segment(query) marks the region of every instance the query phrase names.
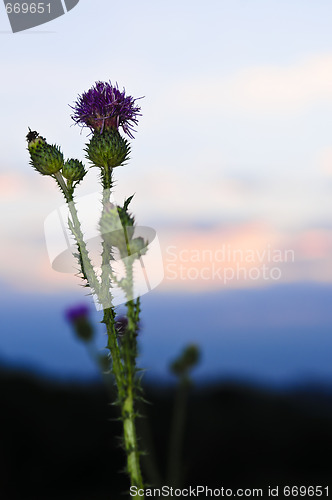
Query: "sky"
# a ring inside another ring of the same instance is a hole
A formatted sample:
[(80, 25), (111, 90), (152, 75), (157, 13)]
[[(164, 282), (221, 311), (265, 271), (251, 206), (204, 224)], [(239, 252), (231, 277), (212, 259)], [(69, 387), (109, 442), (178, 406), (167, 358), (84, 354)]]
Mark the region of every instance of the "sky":
[[(0, 271), (4, 294), (43, 294), (79, 293), (76, 278), (70, 273), (60, 273), (51, 268), (44, 232), (44, 220), (64, 203), (52, 179), (40, 176), (30, 167), (25, 138), (29, 127), (61, 147), (65, 155), (85, 161), (83, 150), (88, 134), (72, 124), (70, 104), (98, 80), (116, 82), (134, 97), (141, 97), (142, 115), (133, 141), (130, 164), (116, 170), (115, 199), (119, 201), (135, 193), (132, 207), (139, 225), (153, 228), (157, 234), (159, 249), (151, 266), (153, 274), (162, 259), (164, 276), (154, 293), (183, 295), (233, 290), (242, 290), (314, 283), (326, 286), (332, 283), (332, 218), (332, 39), (330, 29), (332, 6), (328, 0), (261, 1), (250, 0), (165, 1), (89, 2), (80, 0), (79, 4), (64, 16), (37, 28), (13, 34), (4, 8), (0, 9), (1, 114), (0, 130), (1, 144), (0, 177), (1, 230)], [(99, 190), (97, 171), (91, 168), (76, 196), (91, 195)]]
[[(42, 26), (16, 34), (10, 33), (5, 11), (0, 11), (1, 36), (5, 49), (1, 52), (2, 81), (0, 90), (2, 103), (0, 185), (2, 206), (7, 215), (0, 223), (5, 244), (2, 248), (2, 270), (7, 280), (15, 280), (18, 287), (21, 273), (29, 273), (20, 262), (36, 254), (44, 269), (32, 265), (31, 274), (39, 273), (36, 286), (57, 286), (59, 277), (48, 275), (43, 239), (43, 219), (63, 202), (50, 178), (40, 177), (29, 166), (24, 140), (28, 126), (37, 130), (51, 142), (60, 144), (66, 156), (84, 160), (83, 149), (87, 134), (72, 124), (70, 106), (77, 96), (98, 80), (117, 82), (135, 97), (141, 97), (142, 115), (132, 146), (132, 159), (129, 165), (116, 171), (117, 186), (115, 196), (120, 201), (135, 192), (133, 207), (140, 224), (154, 227), (163, 240), (163, 254), (173, 237), (177, 240), (178, 253), (188, 247), (186, 230), (194, 231), (197, 249), (221, 235), (217, 245), (234, 243), (222, 236), (231, 226), (238, 238), (259, 237), (266, 246), (272, 243), (297, 249), (297, 266), (319, 247), (319, 260), (307, 276), (306, 264), (297, 270), (297, 279), (331, 280), (329, 261), (330, 253), (332, 150), (330, 131), (332, 104), (332, 42), (329, 30), (330, 2), (245, 2), (208, 1), (204, 6), (199, 2), (130, 2), (114, 5), (102, 0), (95, 4), (82, 1), (64, 16)], [(91, 170), (78, 196), (98, 190), (97, 173)], [(283, 278), (290, 282), (295, 277), (291, 273)]]

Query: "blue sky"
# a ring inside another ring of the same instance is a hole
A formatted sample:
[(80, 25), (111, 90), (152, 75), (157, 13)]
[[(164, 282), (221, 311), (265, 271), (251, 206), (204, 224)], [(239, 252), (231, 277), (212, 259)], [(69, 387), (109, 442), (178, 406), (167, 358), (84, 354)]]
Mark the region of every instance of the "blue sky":
[[(139, 337), (139, 366), (146, 370), (145, 377), (148, 381), (174, 381), (169, 370), (169, 363), (177, 357), (186, 345), (194, 343), (200, 347), (201, 359), (193, 374), (196, 382), (204, 382), (219, 379), (233, 379), (274, 387), (311, 383), (332, 386), (331, 351), (332, 347), (331, 328), (332, 321), (331, 302), (332, 286), (306, 284), (282, 286), (267, 289), (243, 290), (197, 294), (174, 294), (152, 293), (142, 298), (142, 327)], [(70, 326), (65, 320), (64, 311), (70, 306), (84, 299), (82, 294), (59, 293), (45, 296), (33, 294), (14, 294), (8, 290), (2, 301), (0, 352), (0, 365), (23, 368), (43, 376), (73, 380), (83, 380), (99, 377), (99, 373), (87, 350), (86, 346), (76, 339)], [(91, 307), (91, 318), (96, 324), (96, 348), (101, 353), (105, 353), (105, 333), (100, 323), (101, 315)]]

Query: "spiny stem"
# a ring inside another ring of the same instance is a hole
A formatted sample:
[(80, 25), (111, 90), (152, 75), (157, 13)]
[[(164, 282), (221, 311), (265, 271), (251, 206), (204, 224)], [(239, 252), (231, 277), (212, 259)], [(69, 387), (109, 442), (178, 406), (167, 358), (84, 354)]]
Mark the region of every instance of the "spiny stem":
[(87, 279), (88, 284), (93, 291), (99, 296), (100, 292), (100, 284), (96, 275), (94, 269), (90, 260), (89, 255), (84, 239), (75, 205), (73, 201), (68, 203), (73, 225), (71, 229), (75, 236), (79, 251), (82, 271), (83, 276)]
[[(104, 308), (112, 307), (112, 298), (110, 290), (110, 275), (112, 271), (110, 262), (112, 251), (112, 247), (109, 243), (108, 238), (103, 237), (102, 246), (102, 268), (101, 275), (102, 291), (102, 295), (101, 302)], [(111, 177), (109, 183), (109, 187), (103, 190), (103, 212), (105, 211), (106, 207), (110, 200), (111, 188)]]
[(100, 285), (90, 260), (89, 255), (84, 239), (75, 204), (73, 198), (73, 191), (67, 187), (65, 181), (60, 172), (54, 173), (54, 175), (58, 184), (63, 192), (71, 215), (72, 221), (69, 220), (69, 226), (75, 238), (78, 248), (82, 273), (91, 289), (93, 289), (98, 296)]
[[(147, 452), (141, 458), (143, 469), (147, 477), (148, 482), (156, 488), (161, 488), (164, 483), (164, 481), (159, 470), (159, 467), (156, 458), (156, 452), (154, 444), (148, 416), (143, 414), (137, 423), (138, 432), (142, 441), (143, 441)], [(145, 413), (146, 411), (143, 405), (139, 401), (139, 412)]]
[[(127, 467), (132, 486), (136, 486), (141, 490), (143, 487), (143, 481), (140, 469), (139, 454), (138, 450), (135, 424), (134, 401), (132, 387), (127, 387), (127, 396), (123, 406), (122, 411), (124, 430), (124, 435), (125, 447), (127, 455)], [(144, 499), (144, 496), (139, 497)]]
[(143, 489), (143, 482), (140, 467), (140, 460), (138, 448), (135, 421), (135, 411), (134, 404), (136, 395), (135, 390), (136, 358), (137, 349), (136, 345), (137, 323), (135, 320), (136, 314), (135, 303), (131, 300), (127, 302), (127, 310), (128, 326), (125, 334), (124, 345), (125, 354), (124, 358), (127, 378), (127, 387), (126, 385), (127, 395), (123, 409), (124, 413), (124, 429), (125, 445), (127, 453), (127, 463), (128, 471), (130, 475), (132, 484), (137, 486)]
[(108, 339), (107, 347), (110, 351), (112, 359), (112, 367), (118, 389), (119, 401), (122, 406), (126, 396), (123, 365), (122, 366), (120, 351), (117, 339), (117, 335), (115, 327), (114, 314), (113, 310), (110, 308), (106, 308), (108, 309), (104, 309), (104, 316), (102, 321), (106, 326), (107, 333)]
[[(102, 245), (102, 268), (101, 279), (102, 293), (101, 302), (104, 308), (104, 313), (103, 322), (106, 326), (108, 341), (107, 346), (111, 354), (113, 365), (113, 373), (114, 373), (118, 389), (120, 403), (123, 404), (125, 397), (125, 388), (124, 373), (115, 325), (115, 314), (113, 309), (111, 306), (112, 299), (110, 291), (110, 272), (111, 268), (110, 261), (112, 248), (108, 243), (107, 238), (103, 238)], [(112, 173), (105, 169), (103, 176), (103, 212), (106, 208), (106, 206), (110, 199), (112, 179)]]
[[(103, 321), (106, 326), (108, 338), (108, 347), (110, 350), (113, 362), (113, 369), (118, 389), (122, 420), (123, 420), (124, 444), (127, 460), (127, 471), (130, 478), (131, 486), (136, 486), (141, 490), (143, 487), (143, 481), (140, 468), (140, 464), (135, 423), (135, 411), (134, 406), (135, 396), (134, 392), (136, 355), (136, 347), (133, 353), (133, 338), (136, 346), (136, 336), (137, 326), (134, 319), (136, 313), (132, 303), (128, 308), (128, 327), (123, 341), (123, 345), (120, 350), (115, 325), (115, 314), (111, 306), (104, 310), (104, 317)], [(107, 301), (110, 306), (112, 297), (110, 291), (110, 276), (112, 272), (110, 263), (112, 248), (108, 241), (108, 238), (103, 238), (102, 247), (102, 276), (101, 274), (103, 301)], [(110, 201), (110, 197), (112, 182), (112, 171), (108, 169), (104, 169), (103, 176), (103, 211)], [(124, 364), (120, 361), (122, 356)], [(128, 279), (132, 279), (132, 275)]]
[(72, 196), (69, 191), (67, 187), (64, 179), (60, 171), (59, 171), (55, 173), (54, 176), (57, 182), (65, 197), (68, 204), (73, 200)]

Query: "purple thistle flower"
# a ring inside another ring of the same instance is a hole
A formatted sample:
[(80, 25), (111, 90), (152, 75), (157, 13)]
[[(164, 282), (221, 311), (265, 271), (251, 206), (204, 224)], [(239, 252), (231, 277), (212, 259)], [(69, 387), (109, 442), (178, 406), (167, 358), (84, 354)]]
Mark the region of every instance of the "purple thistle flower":
[(118, 130), (120, 126), (129, 137), (133, 138), (134, 127), (138, 122), (137, 116), (141, 116), (140, 112), (141, 108), (135, 104), (136, 99), (130, 96), (125, 96), (125, 88), (122, 93), (118, 88), (118, 85), (114, 86), (109, 82), (101, 82), (99, 81), (86, 92), (79, 96), (75, 104), (71, 107), (74, 111), (72, 118), (76, 123), (82, 126), (86, 126), (95, 131), (102, 133), (104, 129), (110, 128)]
[(72, 323), (76, 322), (78, 320), (87, 318), (89, 313), (89, 309), (86, 305), (80, 304), (69, 308), (65, 311), (65, 315), (67, 320)]

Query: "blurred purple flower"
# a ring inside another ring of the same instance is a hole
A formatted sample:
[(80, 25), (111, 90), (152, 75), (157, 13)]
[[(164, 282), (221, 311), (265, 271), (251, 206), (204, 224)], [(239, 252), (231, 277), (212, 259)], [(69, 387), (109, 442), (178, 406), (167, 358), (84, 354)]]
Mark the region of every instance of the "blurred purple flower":
[(85, 318), (87, 318), (89, 314), (89, 309), (86, 305), (80, 304), (67, 309), (65, 312), (66, 319), (70, 322), (73, 323), (78, 320)]
[(72, 118), (76, 123), (82, 126), (86, 126), (95, 131), (102, 133), (104, 129), (110, 128), (115, 130), (122, 126), (123, 132), (133, 139), (134, 126), (138, 123), (138, 116), (141, 116), (140, 112), (141, 108), (135, 104), (136, 99), (130, 96), (125, 96), (125, 88), (122, 92), (118, 89), (118, 85), (114, 86), (109, 82), (101, 82), (99, 81), (86, 92), (79, 96), (76, 102), (71, 107), (74, 111)]

